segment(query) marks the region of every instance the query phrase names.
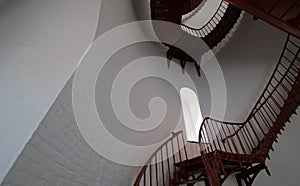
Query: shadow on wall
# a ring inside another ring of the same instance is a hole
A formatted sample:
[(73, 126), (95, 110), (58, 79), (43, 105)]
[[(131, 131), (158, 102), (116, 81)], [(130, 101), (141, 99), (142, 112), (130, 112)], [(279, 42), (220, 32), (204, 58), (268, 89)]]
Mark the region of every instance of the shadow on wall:
[(132, 1), (134, 12), (137, 18), (137, 20), (147, 20), (151, 19), (150, 10), (150, 5), (149, 1), (151, 0), (132, 0)]

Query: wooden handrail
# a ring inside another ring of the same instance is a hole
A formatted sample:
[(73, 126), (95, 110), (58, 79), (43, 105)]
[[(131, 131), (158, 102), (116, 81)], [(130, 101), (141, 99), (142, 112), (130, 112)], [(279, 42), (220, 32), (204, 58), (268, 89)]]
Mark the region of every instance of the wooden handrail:
[[(155, 2), (160, 2), (160, 0), (152, 0), (151, 7), (151, 15), (152, 19), (156, 20), (160, 20), (172, 22), (180, 25), (182, 30), (188, 34), (197, 37), (201, 37), (211, 49), (224, 39), (236, 23), (241, 14), (242, 10), (233, 6), (229, 4), (225, 1), (221, 1), (216, 11), (209, 21), (204, 25), (200, 28), (193, 28), (189, 26), (185, 25), (181, 23), (182, 16), (182, 12), (180, 11), (181, 7), (175, 7), (175, 5), (163, 5), (157, 6)], [(194, 60), (189, 57), (184, 56), (181, 58), (188, 58), (189, 62)], [(159, 39), (160, 37), (160, 33), (156, 32)], [(176, 59), (178, 57), (175, 55)]]
[[(210, 33), (216, 26), (221, 20), (223, 17), (223, 16), (219, 14), (223, 14), (224, 15), (228, 7), (228, 3), (225, 1), (221, 1), (221, 2), (218, 7), (217, 10), (210, 19), (207, 23), (200, 28), (194, 28), (190, 26), (183, 24), (181, 24), (182, 29), (190, 34), (195, 36), (198, 37), (204, 37)], [(215, 21), (216, 19), (217, 21), (217, 22)], [(204, 29), (207, 28), (209, 29)], [(218, 15), (220, 16), (217, 16)]]
[[(141, 169), (134, 183), (134, 186), (139, 186), (140, 184), (147, 185), (145, 180), (142, 184), (141, 180), (144, 178), (145, 179), (149, 179), (149, 184), (151, 185), (155, 185), (159, 185), (160, 178), (161, 179), (163, 184), (165, 184), (166, 179), (168, 176), (170, 182), (172, 172), (171, 167), (175, 163), (177, 163), (175, 159), (179, 159), (178, 162), (189, 159), (188, 158), (188, 157), (183, 136), (183, 131), (179, 131), (177, 132), (173, 132), (171, 137), (170, 137), (155, 150), (148, 159), (145, 164)], [(150, 171), (151, 174), (154, 170), (155, 179), (156, 180), (153, 180), (153, 176), (146, 177), (146, 171)], [(165, 155), (166, 159), (166, 164), (162, 163), (164, 162), (163, 157), (163, 150), (167, 150)], [(155, 165), (155, 169), (151, 170), (151, 163), (155, 160), (154, 167)], [(157, 158), (158, 154), (161, 158), (161, 162), (157, 162)], [(168, 144), (171, 143), (171, 150), (172, 152), (169, 151)], [(158, 170), (157, 167), (159, 163), (162, 168), (162, 169)], [(178, 149), (178, 153), (174, 150)], [(160, 175), (162, 176), (158, 178), (159, 174)], [(183, 149), (183, 154), (182, 151), (182, 147)], [(170, 163), (173, 162), (173, 164)]]
[[(270, 86), (265, 86), (265, 87), (262, 92), (263, 92), (259, 97), (250, 113), (244, 122), (240, 123), (238, 123), (238, 125), (242, 124), (240, 128), (236, 131), (238, 132), (244, 127), (246, 123), (248, 123), (251, 118), (255, 115), (257, 111), (261, 109), (263, 106), (276, 90), (275, 88), (278, 88), (283, 80), (283, 78), (270, 93), (265, 99), (264, 98), (264, 94), (267, 90), (269, 87)], [(271, 83), (274, 79), (273, 79), (276, 74), (276, 72), (278, 71), (274, 70), (271, 76), (271, 77), (267, 83), (267, 85), (270, 85)], [(276, 65), (275, 69), (278, 69), (281, 64), (279, 61)], [(234, 136), (237, 133), (235, 133), (231, 135), (226, 137), (226, 139)], [(285, 46), (287, 45), (289, 40), (287, 38), (284, 45)], [(283, 56), (285, 50), (282, 50), (282, 52), (280, 56)], [(262, 100), (263, 98), (265, 100), (261, 103), (260, 100)], [(229, 122), (221, 121), (220, 121), (219, 122), (227, 123)], [(235, 123), (229, 123), (230, 124), (235, 125)], [(287, 74), (288, 72), (288, 71), (284, 73)]]
[[(180, 39), (188, 45), (192, 42), (186, 42), (188, 40), (194, 37), (201, 37), (208, 47), (212, 49), (220, 43), (230, 32), (234, 27), (238, 21), (241, 16), (242, 10), (238, 8), (231, 5), (224, 1), (221, 2), (217, 10), (209, 22), (205, 24), (201, 29), (195, 29), (181, 24), (182, 15), (178, 3), (169, 5), (167, 3), (162, 5), (163, 4), (158, 3), (158, 6), (155, 2), (159, 2), (162, 0), (151, 0), (151, 15), (152, 19), (157, 20), (168, 21), (180, 25), (180, 29), (184, 31), (180, 38), (173, 38), (179, 40), (175, 42), (180, 42)], [(165, 44), (169, 49), (167, 52), (166, 56), (168, 60), (175, 58), (179, 59), (182, 68), (184, 69), (187, 62), (193, 62), (195, 66), (198, 76), (200, 76), (200, 65), (191, 56), (180, 49), (169, 44)], [(154, 30), (156, 34), (159, 39), (166, 37), (166, 32), (159, 26), (164, 26), (167, 24), (154, 24)]]
[[(285, 31), (286, 32), (299, 38), (300, 36), (300, 28), (298, 24), (298, 27), (290, 23), (281, 16), (283, 15), (278, 15), (273, 13), (272, 10), (276, 7), (283, 8), (279, 6), (281, 5), (276, 4), (276, 1), (268, 1), (275, 3), (271, 10), (267, 10), (264, 6), (260, 7), (259, 4), (252, 0), (225, 0), (228, 2), (246, 11), (255, 16), (280, 29)], [(299, 7), (299, 1), (293, 0), (295, 1), (289, 0), (285, 0), (294, 3), (294, 6), (298, 6), (297, 8), (300, 10)], [(259, 3), (261, 4), (265, 1), (263, 0)], [(297, 21), (300, 21), (300, 18), (298, 17)], [(286, 10), (289, 11), (289, 8)]]
[(202, 2), (198, 4), (196, 8), (195, 8), (191, 11), (187, 13), (186, 14), (182, 13), (182, 18), (181, 22), (184, 22), (198, 13), (202, 8), (205, 4), (206, 2), (207, 4), (207, 0), (203, 0)]
[[(296, 101), (295, 98), (300, 96), (300, 39), (288, 35), (284, 47), (277, 64), (270, 78), (258, 99), (255, 105), (245, 121), (240, 123), (221, 121), (210, 118), (205, 118), (201, 125), (199, 133), (199, 141), (201, 152), (205, 165), (210, 178), (211, 185), (215, 185), (218, 180), (218, 173), (212, 172), (212, 162), (217, 161), (216, 158), (205, 155), (214, 152), (222, 152), (222, 158), (231, 161), (255, 163), (263, 163), (268, 156), (268, 154), (276, 137), (290, 116), (300, 103), (300, 97)], [(209, 141), (209, 145), (201, 143)], [(243, 155), (248, 155), (247, 158), (243, 159)], [(294, 42), (296, 39), (298, 43)], [(292, 102), (296, 102), (295, 103), (291, 105)]]
[[(253, 108), (244, 122), (232, 122), (222, 121), (207, 117), (202, 122), (199, 132), (199, 139), (200, 151), (209, 181), (211, 185), (216, 186), (220, 185), (221, 181), (218, 176), (222, 173), (228, 176), (222, 164), (222, 160), (227, 160), (239, 163), (241, 167), (245, 162), (247, 166), (253, 163), (259, 163), (258, 169), (250, 169), (257, 174), (263, 167), (267, 169), (265, 165), (265, 161), (276, 137), (290, 116), (300, 103), (300, 98), (294, 99), (300, 96), (300, 59), (299, 55), (300, 49), (300, 42), (299, 37), (294, 37), (289, 34), (277, 64), (270, 78)], [(176, 163), (174, 149), (176, 144), (179, 151), (177, 155), (179, 163), (188, 158), (186, 150), (184, 145), (184, 152), (181, 152), (179, 139), (179, 135), (182, 135), (182, 143), (184, 143), (183, 135), (180, 131), (166, 141), (151, 155), (146, 164), (141, 170), (134, 185), (140, 185), (142, 178), (145, 186), (147, 183), (159, 185), (161, 182), (164, 186), (166, 183), (170, 184), (172, 168), (170, 162)], [(215, 28), (208, 35), (203, 35), (203, 39), (211, 45), (208, 46), (214, 45), (218, 39), (225, 37), (218, 31), (227, 32), (235, 21), (231, 21), (230, 25), (225, 21), (221, 22), (229, 27), (224, 30), (224, 25), (217, 24)], [(236, 9), (230, 4), (223, 17), (226, 18), (225, 14), (229, 14), (229, 10), (235, 10), (237, 16), (240, 10)], [(169, 159), (168, 146), (171, 142), (172, 155)], [(164, 157), (163, 148), (166, 148), (167, 160), (164, 164)], [(176, 15), (176, 20), (171, 20), (178, 24), (180, 16)], [(163, 162), (157, 161), (160, 156)], [(248, 175), (244, 171), (241, 175)], [(192, 32), (198, 31), (194, 28)], [(239, 170), (245, 170), (245, 167)], [(149, 177), (146, 176), (148, 171)], [(153, 160), (155, 162), (152, 167)]]
[[(233, 125), (237, 125), (241, 126), (236, 133), (250, 121), (253, 117), (264, 105), (280, 85), (280, 83), (285, 79), (281, 79), (279, 82), (269, 94), (265, 99), (263, 94), (268, 91), (266, 90), (270, 87), (269, 86), (274, 79), (274, 77), (276, 74), (277, 70), (281, 64), (279, 60), (279, 62), (276, 66), (274, 71), (273, 72), (269, 81), (268, 82), (266, 87), (264, 88), (263, 92), (258, 99), (258, 100), (250, 113), (245, 121), (240, 123), (230, 122), (222, 121), (207, 117), (203, 120), (200, 131), (201, 130), (204, 130), (202, 129), (205, 122), (212, 121), (224, 124)], [(285, 47), (287, 45), (289, 40), (287, 39), (285, 43)], [(283, 51), (280, 58), (282, 58), (284, 54), (284, 49)], [(285, 77), (288, 72), (287, 70), (284, 75)], [(264, 100), (261, 104), (261, 102), (259, 102), (264, 98)], [(292, 66), (290, 66), (289, 70)], [(297, 58), (293, 59), (296, 60), (296, 59)], [(231, 135), (230, 137), (232, 137)], [(200, 135), (199, 136), (200, 138)]]

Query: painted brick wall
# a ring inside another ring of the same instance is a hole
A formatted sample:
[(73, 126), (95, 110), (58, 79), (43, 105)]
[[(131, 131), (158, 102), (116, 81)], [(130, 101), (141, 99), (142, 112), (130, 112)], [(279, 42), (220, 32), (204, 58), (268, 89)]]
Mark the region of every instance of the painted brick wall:
[(84, 140), (79, 131), (76, 124), (71, 106), (72, 102), (71, 92), (72, 78), (60, 94), (48, 113), (31, 139), (28, 143), (3, 182), (3, 186), (12, 185), (63, 185), (129, 185), (138, 171), (138, 167), (129, 167), (120, 165), (112, 162), (102, 157), (95, 152), (90, 147)]

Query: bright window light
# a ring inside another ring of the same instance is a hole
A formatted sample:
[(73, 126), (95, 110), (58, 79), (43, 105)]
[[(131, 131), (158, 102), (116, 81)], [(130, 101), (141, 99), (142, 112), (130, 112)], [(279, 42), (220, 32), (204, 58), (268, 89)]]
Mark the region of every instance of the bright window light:
[(186, 132), (187, 136), (187, 140), (191, 142), (199, 142), (199, 131), (203, 120), (200, 107), (199, 104), (198, 98), (196, 94), (193, 90), (189, 88), (184, 87), (180, 89), (180, 94), (182, 107)]

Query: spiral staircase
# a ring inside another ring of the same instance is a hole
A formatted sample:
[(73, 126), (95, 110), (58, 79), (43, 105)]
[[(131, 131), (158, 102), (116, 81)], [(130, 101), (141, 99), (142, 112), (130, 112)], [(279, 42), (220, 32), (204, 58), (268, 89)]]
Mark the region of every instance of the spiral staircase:
[[(228, 0), (231, 4), (224, 2), (219, 7), (223, 12), (220, 17), (219, 12), (213, 16), (217, 16), (219, 20), (212, 18), (213, 21), (206, 23), (212, 25), (197, 30), (181, 24), (181, 16), (197, 8), (202, 1), (186, 1), (184, 5), (182, 2), (173, 3), (169, 6), (170, 2), (156, 3), (160, 0), (153, 0), (151, 4), (152, 15), (152, 19), (160, 19), (166, 21), (170, 21), (179, 25), (183, 31), (194, 37), (201, 37), (211, 49), (217, 45), (225, 37), (236, 22), (242, 10), (243, 9), (253, 14), (255, 18), (259, 18), (287, 32), (287, 38), (276, 66), (269, 80), (265, 86), (248, 116), (244, 121), (237, 123), (222, 121), (211, 118), (205, 118), (202, 123), (199, 133), (199, 138), (200, 156), (190, 158), (189, 152), (186, 148), (184, 137), (182, 131), (173, 133), (171, 137), (167, 140), (153, 153), (139, 173), (135, 181), (134, 185), (179, 185), (184, 184), (191, 186), (198, 182), (203, 182), (207, 185), (216, 186), (222, 185), (229, 176), (235, 175), (237, 182), (239, 186), (245, 185), (250, 186), (261, 170), (266, 170), (267, 174), (271, 175), (266, 165), (266, 159), (268, 159), (270, 150), (273, 150), (273, 144), (278, 142), (278, 135), (281, 135), (292, 114), (296, 114), (296, 110), (300, 103), (300, 29), (299, 25), (300, 17), (300, 11), (299, 1), (295, 0), (281, 0), (273, 1), (265, 0), (261, 1), (249, 0)], [(181, 62), (184, 69), (185, 62), (190, 61), (196, 63), (190, 56), (174, 46), (166, 45), (170, 48), (167, 53), (168, 58), (178, 58)], [(183, 7), (181, 11), (175, 8), (177, 6)], [(177, 15), (175, 16), (170, 15), (171, 12)]]
[[(220, 3), (217, 9), (209, 21), (200, 28), (194, 28), (181, 23), (184, 15), (196, 9), (200, 9), (201, 4), (206, 3), (205, 1), (199, 0), (180, 1), (160, 0), (151, 0), (151, 17), (153, 20), (157, 20), (170, 22), (178, 25), (178, 29), (183, 32), (177, 36), (176, 42), (184, 43), (185, 47), (193, 47), (192, 41), (196, 38), (201, 38), (206, 44), (209, 48), (213, 48), (223, 41), (234, 27), (242, 13), (242, 10), (224, 1), (220, 1)], [(187, 62), (194, 62), (197, 72), (200, 77), (200, 65), (196, 61), (196, 60), (180, 49), (174, 46), (169, 44), (165, 44), (168, 48), (167, 55), (166, 53), (167, 59), (171, 60), (174, 58), (179, 60), (182, 68), (184, 69)], [(162, 23), (158, 25), (153, 25), (155, 31), (158, 38), (163, 38), (170, 33), (165, 30), (169, 30), (168, 25)], [(195, 10), (190, 17), (197, 13)]]

